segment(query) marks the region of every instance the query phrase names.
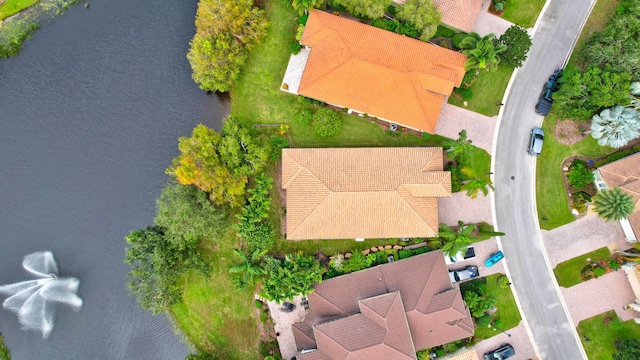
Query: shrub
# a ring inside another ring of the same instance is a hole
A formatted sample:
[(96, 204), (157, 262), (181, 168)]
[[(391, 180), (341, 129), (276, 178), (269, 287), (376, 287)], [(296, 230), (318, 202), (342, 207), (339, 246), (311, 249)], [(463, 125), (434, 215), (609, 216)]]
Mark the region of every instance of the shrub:
[(449, 38), (453, 37), (456, 33), (456, 31), (442, 25), (438, 25), (436, 33), (434, 34), (434, 38), (440, 36), (444, 37)]
[(461, 190), (462, 182), (462, 174), (460, 168), (460, 167), (461, 166), (452, 164), (448, 166), (446, 170), (451, 172), (451, 182), (452, 192), (458, 192)]
[(417, 360), (430, 360), (430, 353), (429, 349), (424, 349), (417, 352), (416, 351), (416, 356)]
[(299, 95), (297, 99), (299, 103), (304, 104), (311, 104), (313, 103), (313, 99), (309, 98)]
[(266, 320), (267, 320), (269, 315), (268, 310), (265, 309), (264, 311), (261, 311), (260, 315), (260, 319), (263, 324), (265, 324)]
[(572, 163), (570, 169), (567, 174), (567, 178), (569, 182), (576, 190), (580, 190), (586, 187), (590, 183), (594, 181), (594, 176), (592, 172), (588, 169), (587, 164), (583, 161), (576, 158)]
[(468, 36), (468, 34), (463, 32), (459, 32), (461, 33), (456, 33), (456, 34), (452, 36), (451, 40), (452, 44), (455, 48), (460, 49), (459, 45), (462, 40), (466, 37)]
[(269, 142), (271, 150), (270, 153), (270, 160), (275, 161), (279, 161), (281, 158), (283, 148), (289, 148), (290, 144), (286, 138), (279, 136), (274, 136), (270, 138)]
[(371, 253), (367, 254), (365, 259), (367, 266), (368, 267), (372, 266), (375, 264), (376, 260), (376, 254), (374, 253)]
[(463, 88), (465, 89), (461, 89), (460, 93), (463, 100), (467, 101), (471, 99), (473, 97), (473, 93), (471, 89), (467, 88)]
[(504, 3), (502, 2), (498, 2), (494, 3), (494, 9), (497, 11), (503, 11), (504, 9)]
[(608, 264), (612, 269), (616, 270), (620, 268), (621, 266), (620, 262), (619, 262), (615, 259), (610, 259), (608, 263)]
[(409, 257), (413, 255), (413, 252), (410, 250), (400, 250), (398, 253), (400, 259), (404, 259)]
[(422, 132), (421, 135), (424, 140), (429, 140), (433, 135), (429, 133), (425, 132)]
[(605, 274), (606, 271), (605, 270), (603, 267), (595, 267), (593, 271), (596, 277), (599, 277)]
[(417, 255), (425, 253), (430, 251), (429, 247), (425, 246), (421, 247), (418, 248), (414, 249), (413, 250), (414, 254)]
[(295, 40), (300, 41), (304, 32), (305, 26), (306, 25), (300, 24), (299, 24), (296, 31)]
[(322, 137), (326, 137), (333, 136), (339, 133), (341, 129), (341, 120), (339, 115), (334, 111), (327, 108), (323, 108), (316, 111), (316, 112), (313, 116), (313, 120), (312, 124), (317, 134)]
[(306, 14), (301, 15), (298, 20), (298, 24), (301, 25), (306, 25), (308, 18), (309, 14), (308, 13), (304, 13)]
[(501, 320), (499, 319), (495, 319), (494, 324), (495, 326), (499, 328), (503, 328), (503, 324)]
[(261, 309), (263, 306), (264, 305), (262, 301), (256, 299), (255, 301), (254, 299), (254, 305), (257, 309)]
[(476, 319), (476, 325), (479, 327), (488, 327), (491, 323), (493, 319), (491, 319), (493, 318), (489, 315), (486, 314)]
[[(296, 114), (296, 118), (300, 124), (304, 125), (310, 125), (313, 121), (314, 112), (310, 109), (302, 109), (301, 111)], [(301, 97), (305, 99), (307, 98)]]
[(302, 48), (302, 46), (299, 42), (295, 41), (289, 45), (289, 48), (292, 54), (295, 55), (299, 53)]
[(446, 351), (443, 349), (437, 349), (436, 351), (436, 355), (437, 357), (441, 357), (446, 355)]
[(345, 259), (344, 260), (344, 255), (340, 254), (337, 254), (332, 257), (334, 258), (330, 260), (329, 265), (330, 268), (337, 270), (341, 272), (343, 271), (343, 266)]
[(385, 251), (379, 251), (375, 253), (376, 255), (376, 264), (384, 264), (388, 262), (387, 257), (387, 255)]
[(502, 275), (498, 277), (496, 281), (498, 286), (501, 288), (505, 289), (509, 287), (510, 283), (508, 278), (504, 275)]

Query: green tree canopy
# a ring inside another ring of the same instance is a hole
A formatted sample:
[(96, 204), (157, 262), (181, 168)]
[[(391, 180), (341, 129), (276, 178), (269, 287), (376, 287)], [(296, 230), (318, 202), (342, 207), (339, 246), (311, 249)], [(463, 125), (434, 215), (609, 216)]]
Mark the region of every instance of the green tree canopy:
[(599, 115), (594, 115), (592, 119), (591, 130), (591, 136), (598, 140), (598, 144), (602, 146), (609, 146), (613, 148), (619, 148), (624, 146), (632, 140), (640, 137), (640, 117), (637, 111), (632, 108), (627, 108), (620, 106), (616, 106), (612, 108), (603, 110)]
[(313, 8), (317, 8), (321, 6), (324, 2), (323, 0), (293, 0), (292, 3), (293, 8), (298, 11), (300, 15), (307, 13), (309, 13)]
[(348, 12), (355, 16), (368, 18), (373, 19), (382, 18), (386, 10), (391, 4), (391, 0), (335, 0), (336, 3), (345, 7)]
[(500, 63), (507, 66), (507, 67), (514, 68), (520, 67), (527, 58), (527, 54), (532, 44), (532, 40), (527, 31), (527, 30), (517, 25), (513, 25), (507, 29), (505, 33), (498, 38), (494, 40), (496, 46), (506, 46), (505, 50), (499, 53)]
[(587, 120), (600, 110), (617, 105), (628, 105), (630, 101), (630, 84), (631, 78), (629, 74), (612, 72), (594, 67), (590, 67), (583, 72), (575, 68), (566, 68), (559, 80), (560, 87), (558, 91), (553, 94), (554, 107), (559, 116), (576, 120)]
[(174, 176), (179, 183), (185, 185), (194, 185), (209, 194), (211, 200), (218, 204), (229, 204), (234, 207), (242, 205), (248, 177), (262, 170), (267, 161), (269, 153), (268, 146), (249, 128), (244, 127), (233, 118), (229, 118), (224, 123), (221, 134), (200, 124), (194, 129), (191, 137), (180, 137), (179, 144), (180, 155), (173, 160), (173, 165), (166, 170), (167, 174)]
[(593, 172), (588, 169), (587, 165), (583, 160), (576, 159), (571, 163), (570, 169), (567, 173), (567, 178), (570, 184), (577, 190), (581, 190), (594, 181), (594, 176)]
[(295, 254), (288, 254), (283, 261), (270, 257), (265, 257), (266, 262), (265, 267), (267, 274), (263, 282), (261, 295), (264, 299), (275, 301), (279, 303), (286, 300), (291, 300), (298, 295), (307, 295), (313, 291), (313, 285), (322, 282), (322, 275), (325, 271), (318, 261), (311, 256), (303, 255), (301, 251)]
[(399, 19), (412, 23), (415, 27), (415, 28), (421, 32), (420, 39), (424, 41), (431, 39), (436, 32), (438, 24), (441, 22), (441, 17), (440, 13), (434, 4), (432, 0), (407, 0), (402, 6), (397, 15)]
[(202, 90), (226, 92), (231, 88), (246, 60), (249, 49), (266, 34), (267, 23), (263, 11), (253, 7), (253, 0), (199, 0), (196, 18), (196, 33), (190, 43), (191, 47), (187, 56), (193, 71), (192, 76)]
[(494, 41), (495, 35), (491, 33), (481, 37), (478, 33), (472, 32), (460, 42), (459, 47), (464, 50), (461, 52), (466, 55), (468, 58), (465, 64), (465, 70), (467, 71), (475, 69), (484, 69), (488, 71), (495, 71), (500, 60), (497, 54), (499, 54), (507, 49), (506, 45), (494, 45)]
[(157, 214), (154, 222), (165, 229), (165, 236), (171, 237), (195, 239), (197, 241), (204, 239), (208, 239), (212, 240), (219, 236), (222, 225), (226, 218), (226, 212), (223, 208), (214, 206), (208, 198), (207, 194), (193, 186), (189, 185), (182, 185), (171, 181), (163, 190), (156, 202), (156, 206)]
[(267, 254), (268, 250), (257, 250), (249, 254), (237, 249), (234, 249), (234, 253), (242, 262), (230, 268), (230, 273), (235, 274), (241, 273), (243, 276), (233, 278), (234, 286), (239, 289), (242, 289), (255, 283), (255, 281), (263, 276), (265, 272), (260, 261)]
[(182, 237), (167, 237), (163, 228), (158, 225), (141, 230), (134, 230), (125, 238), (128, 244), (125, 256), (125, 263), (134, 265), (128, 275), (129, 280), (128, 287), (132, 294), (136, 295), (138, 301), (141, 307), (156, 313), (168, 310), (173, 305), (181, 301), (182, 297), (182, 289), (178, 283), (181, 275), (190, 270), (195, 270), (204, 275), (208, 275), (209, 267), (202, 259), (197, 249), (198, 241)]
[(614, 220), (620, 220), (626, 218), (633, 213), (635, 205), (632, 196), (616, 187), (611, 189), (599, 191), (594, 198), (594, 207), (599, 216), (607, 221)]

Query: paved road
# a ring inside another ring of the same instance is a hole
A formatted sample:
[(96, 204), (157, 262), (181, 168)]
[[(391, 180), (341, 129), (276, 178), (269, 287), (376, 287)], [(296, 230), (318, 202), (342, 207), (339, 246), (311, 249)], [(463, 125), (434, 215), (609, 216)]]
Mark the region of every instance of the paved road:
[(513, 284), (534, 339), (535, 344), (542, 359), (586, 359), (585, 354), (562, 302), (559, 292), (545, 257), (534, 204), (535, 198), (535, 182), (534, 175), (535, 159), (525, 152), (531, 128), (541, 125), (542, 118), (533, 111), (543, 84), (555, 68), (562, 66), (574, 43), (588, 14), (594, 0), (565, 1), (561, 0), (551, 0), (536, 31), (529, 57), (525, 65), (519, 72), (510, 90), (499, 129), (496, 148), (494, 168), (496, 224), (499, 230), (506, 233), (502, 243)]

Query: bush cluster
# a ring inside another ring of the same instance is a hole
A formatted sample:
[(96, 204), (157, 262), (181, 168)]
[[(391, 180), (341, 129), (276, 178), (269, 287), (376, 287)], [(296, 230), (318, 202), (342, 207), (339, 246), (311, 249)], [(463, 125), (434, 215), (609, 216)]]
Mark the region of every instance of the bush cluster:
[(315, 131), (319, 136), (324, 137), (334, 136), (340, 132), (342, 124), (341, 123), (341, 119), (338, 113), (337, 113), (331, 109), (326, 108), (322, 108), (317, 110), (313, 116), (313, 120), (312, 124)]
[(588, 167), (587, 163), (581, 160), (576, 158), (571, 164), (570, 169), (567, 173), (567, 178), (572, 187), (577, 190), (581, 190), (594, 181), (594, 175)]
[(416, 29), (415, 25), (408, 22), (401, 22), (395, 19), (390, 20), (382, 18), (383, 19), (376, 19), (372, 21), (371, 25), (375, 27), (379, 28), (416, 39), (420, 36), (420, 32)]

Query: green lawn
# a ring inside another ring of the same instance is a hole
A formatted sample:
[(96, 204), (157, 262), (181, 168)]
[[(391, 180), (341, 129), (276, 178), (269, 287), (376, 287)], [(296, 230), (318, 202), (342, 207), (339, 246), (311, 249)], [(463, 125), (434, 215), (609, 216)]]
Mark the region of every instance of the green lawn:
[[(597, 262), (609, 258), (611, 254), (607, 246), (594, 251), (563, 262), (557, 265), (553, 270), (559, 285), (566, 288), (576, 285), (582, 282), (581, 271), (585, 266), (591, 262)], [(591, 259), (588, 262), (587, 259)]]
[(540, 13), (540, 12), (546, 1), (544, 0), (510, 0), (505, 2), (505, 9), (502, 15), (502, 18), (508, 21), (518, 25), (524, 28), (528, 28), (533, 27)]
[(21, 11), (28, 8), (33, 6), (41, 0), (6, 0), (0, 7), (0, 21)]
[[(498, 286), (496, 280), (502, 274), (496, 274), (489, 276), (463, 283), (460, 285), (461, 291), (470, 290), (477, 290), (481, 284), (485, 284), (488, 295), (496, 298), (496, 306), (498, 310), (493, 316), (502, 322), (502, 330), (507, 331), (512, 328), (516, 327), (520, 323), (521, 319), (513, 294), (510, 288), (503, 289)], [(499, 330), (492, 328), (476, 328), (474, 334), (477, 339), (482, 340), (487, 339), (499, 334)]]
[(470, 88), (473, 93), (473, 97), (467, 101), (467, 106), (464, 106), (463, 100), (458, 94), (454, 92), (449, 99), (448, 103), (454, 105), (488, 116), (494, 116), (498, 114), (500, 107), (495, 105), (501, 104), (507, 85), (514, 70), (503, 66), (498, 68), (495, 72), (489, 72), (481, 70), (477, 80)]
[[(617, 316), (613, 310), (609, 312), (581, 321), (577, 328), (578, 333), (586, 353), (590, 360), (612, 360), (612, 354), (616, 353), (615, 342), (619, 340), (622, 341), (632, 338), (640, 338), (640, 325), (631, 320), (624, 322), (616, 322)], [(613, 319), (608, 326), (604, 324), (603, 320), (608, 317)]]
[(549, 230), (574, 221), (574, 217), (571, 213), (568, 203), (568, 196), (565, 188), (561, 170), (562, 161), (571, 156), (578, 155), (596, 158), (614, 152), (612, 148), (599, 146), (596, 140), (589, 136), (580, 142), (571, 146), (560, 144), (555, 138), (554, 133), (556, 118), (553, 113), (546, 117), (543, 126), (545, 133), (544, 146), (541, 155), (537, 158), (536, 173), (536, 194), (538, 215), (541, 228)]

